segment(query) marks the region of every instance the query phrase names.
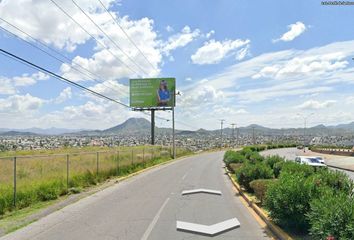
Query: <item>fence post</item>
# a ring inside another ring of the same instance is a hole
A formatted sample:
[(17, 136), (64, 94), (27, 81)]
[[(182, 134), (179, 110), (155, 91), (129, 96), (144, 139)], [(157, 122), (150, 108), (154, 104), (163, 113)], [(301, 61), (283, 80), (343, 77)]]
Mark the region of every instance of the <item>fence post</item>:
[(66, 161), (67, 169), (66, 168), (67, 171), (67, 191), (69, 188), (69, 155), (68, 153), (66, 157)]
[(143, 162), (145, 165), (145, 149), (143, 147)]
[(117, 163), (117, 170), (119, 176), (120, 174), (120, 153), (118, 149), (117, 154), (117, 158), (118, 156)]
[(16, 171), (17, 165), (17, 158), (16, 155), (13, 159), (14, 163), (14, 167), (13, 165), (14, 171), (14, 181), (13, 202), (14, 207), (16, 207), (17, 190), (17, 169)]
[(134, 163), (134, 155), (133, 148), (131, 154), (132, 159), (131, 162), (133, 166)]
[(96, 175), (100, 174), (99, 173), (99, 152), (96, 152)]

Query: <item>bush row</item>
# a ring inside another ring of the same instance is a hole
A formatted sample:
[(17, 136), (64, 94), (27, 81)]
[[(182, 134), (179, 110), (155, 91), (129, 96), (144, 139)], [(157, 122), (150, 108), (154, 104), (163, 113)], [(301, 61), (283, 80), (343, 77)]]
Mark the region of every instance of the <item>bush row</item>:
[(223, 158), (227, 166), (233, 166), (237, 181), (247, 192), (254, 193), (261, 203), (268, 211), (270, 216), (276, 223), (290, 231), (295, 230), (296, 233), (310, 234), (313, 239), (325, 239), (331, 235), (336, 239), (354, 239), (354, 195), (353, 197), (354, 186), (353, 181), (345, 174), (341, 172), (324, 169), (316, 169), (307, 165), (301, 165), (277, 156), (262, 157), (258, 152), (265, 147), (251, 147), (247, 147), (237, 152), (228, 151), (228, 158)]

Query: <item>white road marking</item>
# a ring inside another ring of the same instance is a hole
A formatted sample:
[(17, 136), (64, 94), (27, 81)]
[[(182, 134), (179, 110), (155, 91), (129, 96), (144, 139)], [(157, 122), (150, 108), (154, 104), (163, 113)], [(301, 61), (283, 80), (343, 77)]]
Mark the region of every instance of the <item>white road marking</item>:
[(182, 195), (192, 194), (201, 193), (205, 193), (218, 195), (222, 195), (221, 191), (212, 190), (208, 189), (195, 189), (191, 190), (186, 190), (182, 192)]
[(233, 218), (213, 225), (208, 226), (206, 225), (191, 223), (187, 222), (177, 221), (176, 227), (178, 231), (179, 230), (191, 232), (204, 234), (212, 236), (222, 232), (230, 230), (240, 226), (240, 223), (237, 218)]
[(147, 240), (149, 236), (157, 222), (164, 208), (167, 204), (170, 199), (171, 198), (167, 198), (157, 213), (148, 227), (145, 232), (141, 239), (142, 240)]

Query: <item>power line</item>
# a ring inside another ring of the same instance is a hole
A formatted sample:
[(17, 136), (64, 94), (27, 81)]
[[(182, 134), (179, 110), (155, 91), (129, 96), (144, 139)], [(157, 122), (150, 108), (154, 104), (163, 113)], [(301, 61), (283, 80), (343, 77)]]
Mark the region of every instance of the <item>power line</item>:
[[(23, 41), (29, 45), (39, 50), (44, 53), (60, 62), (65, 64), (66, 62), (62, 60), (50, 53), (45, 50), (26, 40), (11, 32), (4, 28), (0, 26), (0, 30), (1, 29), (9, 34), (10, 34)], [(92, 80), (100, 84), (102, 84), (108, 88), (114, 91), (116, 91), (116, 89), (114, 89), (106, 85), (106, 82), (102, 81), (99, 81), (91, 76), (75, 67), (71, 66), (69, 66), (78, 72), (85, 75), (86, 76)], [(25, 32), (20, 29), (16, 27), (16, 29), (26, 34)], [(117, 87), (109, 82), (108, 82), (111, 86), (115, 87)], [(29, 34), (28, 36), (30, 37), (37, 42), (36, 39), (32, 38)], [(2, 21), (3, 19), (0, 16), (0, 18)], [(41, 43), (43, 45), (47, 47), (47, 46)], [(54, 51), (58, 53), (60, 53), (56, 51), (56, 50)], [(76, 65), (80, 66), (81, 65), (75, 64)], [(11, 23), (10, 26), (13, 26)], [(61, 52), (60, 55), (62, 55)], [(40, 43), (39, 40), (38, 42)], [(85, 69), (84, 67), (83, 69)]]
[(138, 76), (142, 76), (138, 72), (133, 69), (123, 61), (110, 50), (105, 44), (100, 41), (90, 33), (79, 23), (69, 14), (53, 0), (49, 0), (67, 16), (76, 24), (86, 33), (91, 37), (100, 45), (104, 48), (115, 58), (125, 66), (132, 72), (138, 75)]
[(132, 62), (135, 66), (147, 75), (149, 74), (137, 64), (135, 62), (126, 52), (124, 52), (122, 48), (117, 44), (116, 43), (99, 25), (84, 11), (84, 10), (73, 0), (72, 1), (77, 8), (95, 25), (114, 45), (116, 47)]
[[(60, 62), (65, 64), (66, 62), (62, 60), (50, 53), (44, 50), (32, 43), (26, 40), (11, 32), (0, 26), (1, 29), (9, 34), (10, 34), (21, 40), (25, 42), (31, 46), (41, 51), (51, 57), (55, 59)], [(106, 83), (102, 81), (102, 82), (97, 80), (91, 76), (86, 73), (83, 72), (79, 70), (79, 69), (72, 66), (70, 67), (72, 68), (78, 72), (85, 75), (86, 76), (92, 80), (100, 84), (102, 84), (104, 85), (108, 88), (114, 91), (116, 91), (116, 89), (114, 89), (104, 84)], [(114, 86), (113, 84), (110, 85)]]
[(112, 19), (122, 31), (132, 44), (137, 48), (140, 53), (145, 59), (152, 67), (157, 73), (158, 71), (158, 70), (151, 62), (142, 51), (131, 38), (129, 35), (110, 12), (109, 11), (102, 2), (103, 1), (99, 0), (98, 1), (105, 10), (111, 17)]
[(30, 67), (38, 70), (42, 72), (46, 73), (51, 76), (58, 79), (59, 80), (67, 83), (78, 88), (88, 92), (94, 95), (99, 97), (116, 103), (129, 108), (129, 106), (112, 98), (109, 97), (90, 89), (84, 86), (74, 82), (51, 71), (37, 65), (20, 57), (13, 54), (5, 50), (1, 49), (0, 48), (0, 53), (8, 57), (13, 59), (18, 62), (22, 63)]
[[(53, 72), (37, 65), (33, 63), (7, 51), (0, 48), (0, 54), (1, 54), (14, 60), (28, 66), (32, 68), (48, 74), (57, 79), (64, 82), (83, 90), (88, 92), (96, 96), (116, 103), (130, 109), (130, 106), (129, 106), (110, 97), (104, 95), (88, 88), (72, 81)], [(162, 120), (169, 121), (171, 120), (169, 119), (163, 118), (161, 117), (156, 117)], [(150, 114), (148, 114), (143, 112), (143, 114), (148, 115)]]
[[(40, 41), (41, 40), (36, 39), (28, 33), (11, 23), (4, 19), (0, 17), (1, 20), (18, 31), (25, 35), (38, 44), (54, 52), (62, 57), (68, 61), (68, 63), (72, 61), (72, 60), (67, 57), (63, 54), (51, 47), (47, 45)], [(92, 75), (98, 79), (100, 78), (99, 76), (92, 72), (88, 69), (74, 62), (72, 62), (74, 65), (84, 70)], [(20, 40), (25, 41), (29, 44), (33, 46), (31, 43), (20, 37), (16, 34), (5, 29), (6, 28), (1, 27), (2, 29), (11, 34), (15, 36), (20, 39)], [(38, 47), (34, 45), (34, 47), (35, 47), (37, 48)], [(45, 51), (41, 49), (39, 49), (42, 51)]]

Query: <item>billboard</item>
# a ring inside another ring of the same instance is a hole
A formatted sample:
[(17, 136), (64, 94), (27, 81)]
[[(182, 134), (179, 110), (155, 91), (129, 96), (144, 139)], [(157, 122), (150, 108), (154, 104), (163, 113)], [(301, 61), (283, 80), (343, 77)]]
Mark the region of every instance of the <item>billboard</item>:
[(142, 79), (130, 79), (130, 107), (136, 108), (165, 107), (174, 107), (175, 105), (174, 99), (175, 93), (175, 78), (146, 78)]

